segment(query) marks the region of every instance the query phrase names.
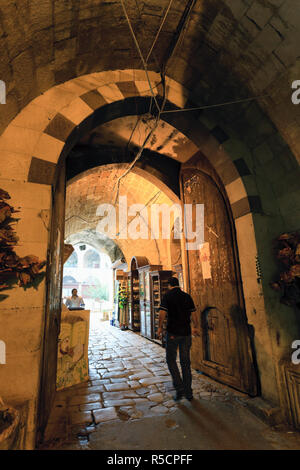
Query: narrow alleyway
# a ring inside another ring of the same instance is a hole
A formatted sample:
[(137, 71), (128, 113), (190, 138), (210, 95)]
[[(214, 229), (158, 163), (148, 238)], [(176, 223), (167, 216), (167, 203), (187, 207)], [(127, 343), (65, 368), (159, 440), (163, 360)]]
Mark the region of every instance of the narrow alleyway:
[(151, 449), (300, 449), (300, 434), (281, 426), (270, 427), (253, 415), (248, 409), (249, 397), (220, 384), (193, 370), (193, 387), (195, 399), (191, 403), (184, 399), (179, 403), (175, 403), (172, 398), (173, 390), (165, 360), (165, 350), (158, 345), (130, 331), (122, 331), (106, 322), (100, 322), (94, 312), (91, 316), (89, 360), (90, 380), (86, 383), (58, 392), (46, 431), (42, 449), (66, 449), (70, 450), (113, 449)]

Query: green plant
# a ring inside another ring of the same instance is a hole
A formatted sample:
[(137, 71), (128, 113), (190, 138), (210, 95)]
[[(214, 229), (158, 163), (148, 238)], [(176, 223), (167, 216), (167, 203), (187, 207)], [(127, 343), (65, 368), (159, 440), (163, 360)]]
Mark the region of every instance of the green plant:
[(119, 294), (118, 298), (119, 302), (119, 308), (123, 309), (127, 304), (128, 302), (128, 296), (126, 290), (124, 288), (120, 288), (119, 290)]

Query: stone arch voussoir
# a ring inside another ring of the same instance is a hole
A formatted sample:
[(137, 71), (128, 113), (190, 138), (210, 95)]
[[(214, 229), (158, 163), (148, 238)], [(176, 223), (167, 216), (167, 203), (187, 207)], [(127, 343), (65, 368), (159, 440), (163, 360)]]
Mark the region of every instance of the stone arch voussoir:
[[(29, 103), (9, 125), (0, 138), (0, 148), (4, 162), (9, 159), (9, 165), (4, 171), (4, 177), (43, 184), (51, 184), (57, 162), (65, 148), (67, 139), (89, 118), (102, 107), (132, 97), (151, 97), (151, 91), (144, 70), (120, 70), (96, 73), (79, 77), (52, 88)], [(229, 137), (224, 143), (225, 135), (220, 129), (209, 131), (200, 120), (187, 113), (173, 113), (165, 119), (195, 143), (216, 169), (226, 189), (234, 217), (237, 218), (260, 209), (260, 200), (247, 167), (241, 156), (233, 161), (225, 150)], [(188, 90), (171, 78), (166, 78), (168, 101), (178, 108), (184, 108), (190, 95)], [(161, 89), (160, 78), (158, 73), (149, 72), (152, 88), (157, 95)]]

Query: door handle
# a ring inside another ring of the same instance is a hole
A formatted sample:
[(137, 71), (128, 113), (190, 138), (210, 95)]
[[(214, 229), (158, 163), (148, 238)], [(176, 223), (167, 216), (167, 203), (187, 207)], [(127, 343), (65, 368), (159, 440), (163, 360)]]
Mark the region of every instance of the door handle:
[(60, 322), (59, 324), (58, 319), (59, 318), (55, 317), (54, 320), (55, 327), (58, 334), (59, 334), (60, 330)]

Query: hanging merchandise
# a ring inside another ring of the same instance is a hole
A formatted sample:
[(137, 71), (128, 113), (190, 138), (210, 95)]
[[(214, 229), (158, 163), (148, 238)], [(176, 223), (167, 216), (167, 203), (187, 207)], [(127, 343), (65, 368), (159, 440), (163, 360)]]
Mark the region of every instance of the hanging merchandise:
[(300, 232), (293, 232), (291, 233), (285, 233), (280, 235), (274, 242), (274, 252), (278, 262), (279, 272), (278, 279), (270, 284), (273, 289), (281, 294), (280, 302), (286, 305), (300, 309)]
[(119, 286), (118, 297), (119, 317), (119, 325), (122, 330), (124, 330), (128, 329), (127, 309), (128, 305), (128, 295), (127, 291), (126, 284), (124, 281), (120, 281)]

